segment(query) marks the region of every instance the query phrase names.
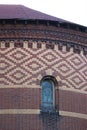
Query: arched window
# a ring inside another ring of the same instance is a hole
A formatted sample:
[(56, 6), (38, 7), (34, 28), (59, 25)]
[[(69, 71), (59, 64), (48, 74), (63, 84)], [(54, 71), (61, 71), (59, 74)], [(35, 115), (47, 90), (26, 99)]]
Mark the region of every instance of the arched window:
[(55, 87), (54, 89), (55, 86), (54, 81), (50, 78), (44, 78), (46, 79), (42, 80), (41, 84), (42, 88), (42, 111), (45, 112), (51, 112), (55, 111), (55, 89), (54, 91)]

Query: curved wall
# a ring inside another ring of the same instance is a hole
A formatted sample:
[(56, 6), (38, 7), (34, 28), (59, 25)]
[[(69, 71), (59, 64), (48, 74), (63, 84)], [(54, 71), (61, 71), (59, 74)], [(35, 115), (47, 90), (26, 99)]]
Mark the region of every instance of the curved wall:
[[(19, 130), (24, 129), (22, 130), (27, 130), (31, 129), (36, 130), (36, 129), (41, 130), (45, 129), (47, 130), (51, 129), (70, 130), (85, 130), (87, 127), (87, 108), (86, 110), (87, 102), (87, 34), (82, 32), (76, 31), (69, 29), (65, 29), (60, 27), (41, 25), (3, 25), (3, 28), (0, 24), (1, 31), (0, 29), (1, 36), (0, 34), (0, 124), (0, 129), (8, 130), (12, 129), (13, 130)], [(48, 75), (55, 77), (58, 83), (55, 88), (55, 103), (56, 111), (59, 112), (59, 116), (55, 117), (49, 116), (49, 118), (45, 117), (41, 117), (40, 113), (41, 109), (41, 88), (40, 83), (43, 77)], [(52, 121), (53, 117), (55, 119), (52, 126)], [(43, 121), (45, 118), (46, 122)], [(33, 119), (33, 124), (31, 123)], [(48, 125), (50, 122), (50, 126)]]

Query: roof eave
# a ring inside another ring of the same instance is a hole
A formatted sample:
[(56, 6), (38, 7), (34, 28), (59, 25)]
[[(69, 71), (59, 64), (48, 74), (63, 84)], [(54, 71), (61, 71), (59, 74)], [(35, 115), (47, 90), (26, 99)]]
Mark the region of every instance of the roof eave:
[(19, 18), (8, 18), (10, 19), (5, 18), (1, 18), (0, 21), (0, 23), (5, 24), (12, 22), (14, 24), (18, 24), (16, 23), (20, 24), (19, 23), (29, 24), (33, 24), (31, 23), (36, 24), (45, 24), (49, 26), (52, 25), (59, 27), (61, 27), (75, 30), (85, 32), (87, 33), (87, 27), (86, 27), (82, 25), (77, 24), (68, 22), (66, 21), (58, 21), (54, 20), (56, 21), (50, 20), (48, 20), (44, 19), (46, 20), (42, 19), (33, 19)]

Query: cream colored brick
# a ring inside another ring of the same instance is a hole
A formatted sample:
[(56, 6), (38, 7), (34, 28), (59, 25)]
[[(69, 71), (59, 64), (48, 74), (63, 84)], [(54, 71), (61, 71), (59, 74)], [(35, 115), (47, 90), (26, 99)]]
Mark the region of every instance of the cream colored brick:
[(33, 48), (37, 49), (37, 42), (33, 42)]
[(28, 41), (24, 41), (23, 44), (24, 48), (28, 48)]
[(10, 43), (10, 47), (13, 48), (14, 48), (14, 41), (11, 41)]
[(5, 42), (3, 40), (1, 43), (1, 48), (5, 48)]

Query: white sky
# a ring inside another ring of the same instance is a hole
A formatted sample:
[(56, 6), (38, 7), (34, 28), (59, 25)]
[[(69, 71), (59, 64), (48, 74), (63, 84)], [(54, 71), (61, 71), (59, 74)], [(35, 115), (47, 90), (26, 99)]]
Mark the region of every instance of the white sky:
[(1, 0), (0, 3), (1, 4), (21, 4), (33, 9), (46, 13), (47, 14), (51, 14), (49, 15), (55, 16), (59, 18), (65, 19), (65, 20), (73, 22), (87, 27), (87, 0)]

